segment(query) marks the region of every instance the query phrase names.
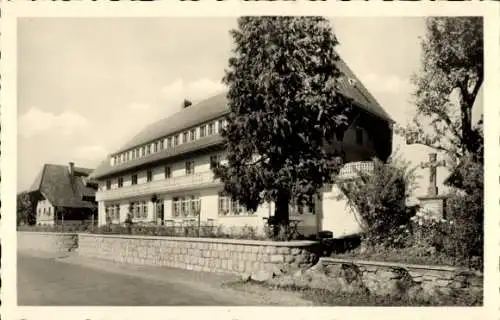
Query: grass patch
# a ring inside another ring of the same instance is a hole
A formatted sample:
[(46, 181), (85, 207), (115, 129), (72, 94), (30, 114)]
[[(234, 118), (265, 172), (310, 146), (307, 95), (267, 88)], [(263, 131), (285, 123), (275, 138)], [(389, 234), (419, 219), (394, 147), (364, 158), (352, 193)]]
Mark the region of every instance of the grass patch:
[(439, 252), (434, 252), (427, 250), (418, 250), (414, 248), (367, 248), (366, 252), (358, 249), (353, 250), (342, 253), (336, 253), (329, 255), (334, 258), (340, 258), (364, 260), (392, 262), (425, 265), (437, 265), (466, 268), (475, 270), (482, 271), (483, 267), (479, 259), (472, 257), (469, 259), (462, 259)]
[(326, 240), (322, 242), (322, 255), (334, 258), (339, 258), (365, 260), (391, 262), (425, 265), (439, 265), (465, 268), (482, 271), (483, 267), (481, 258), (472, 256), (467, 258), (462, 258), (458, 256), (454, 256), (438, 250), (432, 247), (413, 246), (397, 247), (386, 246), (363, 243), (359, 237), (353, 237), (348, 239), (342, 239)]
[(300, 287), (295, 285), (280, 286), (272, 284), (258, 282), (250, 280), (251, 281), (240, 281), (228, 284), (231, 288), (241, 290), (255, 288), (263, 288), (274, 291), (281, 292), (290, 292), (299, 294), (302, 299), (310, 301), (315, 305), (320, 306), (413, 306), (417, 307), (422, 306), (482, 306), (482, 296), (478, 296), (470, 294), (453, 294), (446, 296), (433, 297), (432, 299), (412, 298), (405, 296), (381, 296), (372, 294), (368, 292), (335, 292), (324, 289), (317, 289)]

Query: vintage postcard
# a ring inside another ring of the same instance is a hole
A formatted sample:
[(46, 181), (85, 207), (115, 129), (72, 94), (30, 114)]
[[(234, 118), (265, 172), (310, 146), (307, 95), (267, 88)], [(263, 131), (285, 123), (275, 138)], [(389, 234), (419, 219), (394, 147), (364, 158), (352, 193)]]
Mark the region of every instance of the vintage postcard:
[(497, 3), (355, 3), (298, 1), (294, 2), (82, 2), (3, 2), (1, 44), (2, 206), (2, 317), (9, 319), (111, 319), (208, 317), (233, 319), (284, 316), (294, 319), (395, 318), (424, 318), (497, 319), (499, 308), (499, 100), (499, 20)]

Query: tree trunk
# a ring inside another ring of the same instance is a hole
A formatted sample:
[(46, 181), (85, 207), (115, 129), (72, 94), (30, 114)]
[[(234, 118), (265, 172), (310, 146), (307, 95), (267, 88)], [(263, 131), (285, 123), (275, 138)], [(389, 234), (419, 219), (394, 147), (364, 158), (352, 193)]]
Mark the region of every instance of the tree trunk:
[(465, 150), (461, 151), (467, 151), (473, 154), (475, 153), (474, 142), (471, 138), (472, 132), (472, 105), (474, 101), (469, 97), (465, 96), (466, 90), (462, 90), (462, 96), (460, 100), (461, 118), (461, 122), (462, 144)]
[(275, 208), (273, 233), (276, 237), (278, 235), (281, 227), (289, 225), (289, 211), (290, 193), (284, 190), (280, 190), (278, 194)]

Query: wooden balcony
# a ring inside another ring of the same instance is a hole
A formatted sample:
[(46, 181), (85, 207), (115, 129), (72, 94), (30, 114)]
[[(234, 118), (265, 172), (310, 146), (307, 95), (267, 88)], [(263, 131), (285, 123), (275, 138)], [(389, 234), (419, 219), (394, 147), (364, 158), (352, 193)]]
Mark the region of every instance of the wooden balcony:
[(96, 193), (96, 201), (117, 200), (127, 198), (151, 195), (176, 191), (190, 190), (215, 186), (220, 184), (219, 180), (215, 179), (213, 174), (210, 170), (204, 172), (196, 173), (189, 175), (174, 177), (166, 179), (128, 186), (107, 190), (101, 190)]

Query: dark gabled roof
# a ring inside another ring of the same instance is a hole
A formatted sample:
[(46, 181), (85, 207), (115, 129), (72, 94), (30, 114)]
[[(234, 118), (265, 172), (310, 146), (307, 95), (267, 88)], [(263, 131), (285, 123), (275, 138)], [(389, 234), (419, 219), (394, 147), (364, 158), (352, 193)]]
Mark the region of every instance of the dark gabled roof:
[[(116, 154), (144, 144), (149, 143), (159, 138), (184, 130), (188, 128), (224, 115), (230, 112), (227, 104), (226, 93), (220, 93), (196, 104), (183, 109), (171, 116), (158, 121), (152, 124), (147, 127), (114, 153)], [(343, 60), (339, 58), (337, 64), (340, 70), (344, 74), (344, 78), (339, 84), (339, 89), (340, 93), (352, 99), (361, 108), (368, 112), (385, 120), (393, 122), (391, 118), (369, 92)], [(349, 80), (354, 80), (352, 85)]]
[(117, 151), (114, 154), (122, 152), (146, 143), (150, 143), (155, 140), (191, 127), (198, 125), (202, 123), (227, 114), (229, 111), (226, 98), (226, 93), (223, 93), (204, 100), (197, 104), (185, 108), (169, 117), (163, 119), (152, 124), (147, 127)]
[[(339, 90), (341, 94), (354, 100), (355, 104), (362, 109), (367, 112), (389, 122), (393, 123), (394, 121), (373, 96), (348, 66), (343, 59), (339, 58), (337, 65), (340, 70), (344, 75), (340, 83)], [(353, 84), (349, 84), (349, 80), (354, 80)]]
[(33, 183), (31, 187), (27, 192), (31, 193), (36, 192), (40, 193), (54, 206), (77, 208), (92, 208), (96, 206), (95, 203), (82, 200), (84, 196), (89, 197), (95, 196), (95, 189), (87, 186), (86, 177), (93, 171), (92, 169), (76, 167), (74, 169), (75, 176), (71, 177), (67, 166), (63, 165), (45, 164)]
[[(117, 154), (156, 140), (222, 116), (229, 113), (228, 102), (226, 97), (226, 93), (221, 93), (198, 103), (183, 109), (171, 116), (163, 119), (152, 124), (147, 127), (114, 153), (112, 154)], [(339, 83), (339, 92), (344, 95), (354, 100), (354, 104), (370, 114), (392, 123), (393, 121), (377, 101), (369, 92), (343, 60), (340, 57), (337, 64), (344, 76)], [(176, 154), (182, 152), (183, 144), (171, 150), (167, 150), (114, 166), (110, 165), (110, 157), (101, 163), (92, 175), (94, 179), (127, 170), (160, 159), (164, 159), (170, 157), (170, 153)], [(185, 146), (189, 148), (197, 145), (194, 141)], [(178, 149), (182, 151), (175, 151)]]

